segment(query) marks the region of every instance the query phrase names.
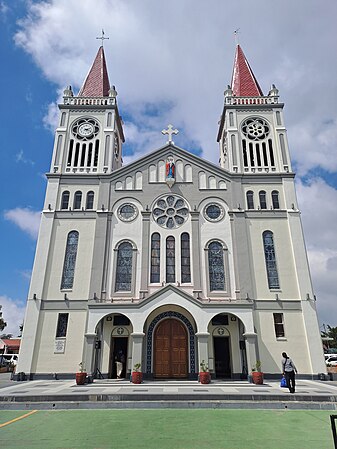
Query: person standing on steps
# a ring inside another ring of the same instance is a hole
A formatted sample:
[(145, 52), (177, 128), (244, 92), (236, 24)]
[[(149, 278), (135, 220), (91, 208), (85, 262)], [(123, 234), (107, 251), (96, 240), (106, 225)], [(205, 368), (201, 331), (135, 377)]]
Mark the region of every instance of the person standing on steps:
[(283, 374), (285, 377), (288, 389), (289, 389), (290, 393), (295, 393), (295, 372), (297, 375), (297, 370), (292, 360), (287, 354), (288, 353), (284, 352), (282, 354), (282, 370)]

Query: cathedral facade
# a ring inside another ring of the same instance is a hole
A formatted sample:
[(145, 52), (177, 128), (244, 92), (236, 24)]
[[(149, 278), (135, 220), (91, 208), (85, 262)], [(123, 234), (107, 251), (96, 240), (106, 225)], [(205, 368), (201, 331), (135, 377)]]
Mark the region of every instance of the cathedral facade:
[(201, 361), (207, 364), (214, 378), (245, 379), (259, 360), (266, 377), (279, 376), (281, 352), (290, 352), (301, 376), (311, 378), (326, 370), (294, 181), (281, 102), (275, 85), (264, 95), (239, 44), (236, 51), (231, 85), (225, 91), (218, 135), (221, 162), (217, 166), (175, 145), (173, 141), (174, 130), (171, 125), (164, 132), (168, 139), (166, 145), (125, 166), (122, 165), (123, 125), (117, 106), (117, 92), (109, 83), (103, 47), (99, 49), (85, 82), (76, 96), (70, 86), (64, 92), (54, 147), (27, 305), (25, 323), (17, 372), (23, 372), (35, 379), (55, 373), (60, 377), (73, 377), (81, 362), (89, 374), (116, 378), (116, 356), (122, 351), (126, 357), (122, 377), (128, 377), (134, 366), (139, 363), (145, 378), (197, 379)]

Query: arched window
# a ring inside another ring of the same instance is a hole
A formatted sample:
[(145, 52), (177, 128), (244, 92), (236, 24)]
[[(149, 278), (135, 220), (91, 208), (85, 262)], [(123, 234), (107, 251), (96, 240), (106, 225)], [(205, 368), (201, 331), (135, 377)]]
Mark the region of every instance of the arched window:
[(191, 281), (190, 257), (190, 237), (188, 233), (182, 233), (181, 236), (181, 283), (190, 283)]
[(68, 209), (69, 205), (69, 195), (70, 197), (69, 191), (64, 191), (62, 194), (61, 205), (61, 210)]
[(117, 253), (116, 276), (115, 291), (131, 291), (132, 283), (132, 268), (133, 250), (132, 246), (130, 242), (124, 242), (119, 245)]
[(166, 282), (169, 283), (174, 283), (175, 281), (175, 239), (173, 236), (169, 236), (166, 240)]
[(248, 209), (254, 209), (254, 195), (253, 191), (247, 191), (246, 198), (247, 196), (247, 205)]
[(270, 231), (263, 231), (263, 241), (265, 258), (267, 274), (269, 289), (277, 289), (280, 287), (276, 262), (275, 250), (273, 238), (273, 233)]
[(153, 233), (151, 239), (151, 269), (150, 282), (153, 283), (159, 283), (160, 281), (160, 234), (158, 233)]
[(224, 263), (223, 246), (219, 241), (214, 241), (209, 244), (208, 249), (208, 259), (209, 275), (209, 279), (210, 291), (221, 291), (225, 290), (225, 276)]
[(266, 192), (264, 191), (260, 191), (259, 194), (260, 208), (263, 209), (267, 209), (266, 196)]
[(274, 209), (278, 209), (280, 208), (279, 203), (279, 192), (275, 190), (273, 191), (272, 192), (272, 205)]
[(93, 209), (94, 199), (94, 193), (93, 191), (89, 191), (87, 194), (86, 201), (86, 209)]
[(74, 197), (73, 209), (79, 209), (81, 208), (82, 192), (80, 191), (76, 191)]
[(76, 231), (71, 231), (68, 235), (65, 256), (63, 270), (61, 285), (61, 289), (71, 289), (73, 286), (76, 259), (77, 253), (79, 233)]

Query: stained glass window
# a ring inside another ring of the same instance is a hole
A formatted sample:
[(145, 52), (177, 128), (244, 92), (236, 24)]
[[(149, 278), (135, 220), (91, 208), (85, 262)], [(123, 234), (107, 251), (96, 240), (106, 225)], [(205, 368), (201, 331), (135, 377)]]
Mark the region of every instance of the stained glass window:
[(281, 338), (285, 336), (283, 320), (283, 313), (275, 313), (273, 314), (274, 320), (274, 324), (275, 334), (277, 338)]
[(280, 208), (279, 203), (279, 192), (274, 190), (273, 192), (272, 190), (272, 204), (274, 209), (278, 209)]
[(275, 289), (280, 287), (276, 262), (275, 251), (273, 237), (273, 233), (270, 231), (264, 231), (263, 234), (263, 241), (267, 273), (268, 283), (270, 289)]
[(190, 257), (190, 238), (188, 233), (182, 233), (181, 236), (181, 282), (184, 283), (190, 283), (191, 281)]
[(210, 291), (221, 291), (225, 290), (225, 278), (224, 263), (223, 246), (219, 241), (214, 241), (209, 244), (208, 249), (208, 257), (209, 273)]
[(265, 191), (261, 191), (259, 192), (260, 208), (263, 209), (267, 209), (266, 197), (266, 193)]
[(132, 269), (133, 249), (131, 243), (127, 242), (124, 242), (119, 245), (117, 255), (116, 278), (115, 291), (131, 291), (132, 281)]
[(174, 283), (175, 281), (175, 239), (173, 236), (169, 236), (166, 240), (166, 282), (169, 283)]
[(91, 191), (87, 193), (86, 204), (86, 209), (93, 209), (94, 199), (94, 193), (95, 192)]
[(152, 233), (151, 244), (151, 271), (150, 282), (153, 283), (159, 283), (160, 281), (160, 237), (159, 233), (154, 233), (153, 235)]
[(75, 191), (74, 199), (74, 203), (73, 208), (76, 209), (80, 209), (81, 207), (82, 193), (81, 191), (77, 191), (76, 193)]
[(71, 289), (73, 286), (76, 259), (77, 253), (79, 233), (76, 231), (71, 231), (68, 235), (66, 249), (61, 285), (61, 289)]
[(247, 205), (248, 209), (254, 209), (254, 196), (253, 191), (248, 191), (246, 195), (247, 199)]
[(57, 329), (56, 334), (56, 338), (65, 337), (66, 337), (68, 321), (69, 314), (67, 313), (59, 313), (58, 316)]
[(68, 209), (69, 205), (69, 191), (65, 191), (62, 193), (61, 208), (62, 209)]

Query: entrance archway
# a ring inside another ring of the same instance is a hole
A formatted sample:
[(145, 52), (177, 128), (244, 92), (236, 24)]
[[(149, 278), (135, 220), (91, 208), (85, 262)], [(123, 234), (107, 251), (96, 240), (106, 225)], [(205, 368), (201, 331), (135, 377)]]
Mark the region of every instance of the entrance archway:
[(188, 374), (188, 349), (187, 332), (183, 323), (176, 319), (167, 318), (159, 323), (155, 330), (154, 337), (154, 376), (158, 378), (185, 378)]

